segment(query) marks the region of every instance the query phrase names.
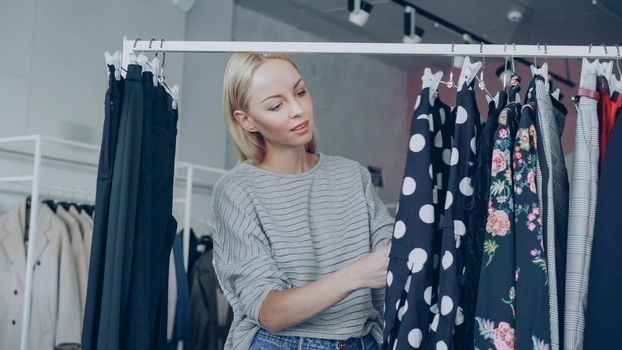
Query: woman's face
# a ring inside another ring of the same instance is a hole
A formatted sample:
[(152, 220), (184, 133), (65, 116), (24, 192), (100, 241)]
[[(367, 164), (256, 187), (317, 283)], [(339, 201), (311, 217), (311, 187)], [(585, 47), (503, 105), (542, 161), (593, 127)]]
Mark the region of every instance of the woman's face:
[(249, 90), (248, 112), (236, 110), (234, 114), (239, 123), (247, 130), (253, 132), (259, 132), (264, 138), (265, 142), (278, 147), (297, 147), (305, 145), (312, 140), (313, 112), (312, 99), (304, 85), (303, 81), (298, 72), (289, 62), (279, 59), (269, 59), (256, 69)]

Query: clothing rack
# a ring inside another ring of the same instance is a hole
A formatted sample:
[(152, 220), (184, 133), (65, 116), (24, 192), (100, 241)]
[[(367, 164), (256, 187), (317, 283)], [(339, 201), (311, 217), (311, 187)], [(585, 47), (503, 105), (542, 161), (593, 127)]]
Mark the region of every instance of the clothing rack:
[[(227, 170), (223, 169), (182, 162), (177, 161), (175, 165), (176, 169), (186, 169), (186, 174), (184, 179), (186, 183), (185, 192), (185, 197), (173, 199), (175, 203), (184, 203), (184, 218), (182, 238), (183, 244), (183, 254), (184, 268), (187, 273), (188, 269), (189, 250), (190, 236), (190, 230), (192, 214), (192, 199), (194, 183), (194, 171), (197, 170), (212, 174), (222, 175), (227, 173)], [(180, 178), (176, 176), (176, 180)]]
[[(6, 149), (10, 145), (31, 142), (35, 145), (33, 153), (25, 152), (14, 152), (21, 155), (33, 157), (33, 173), (26, 175), (0, 176), (0, 183), (31, 183), (31, 189), (30, 193), (32, 203), (40, 203), (40, 192), (42, 188), (52, 191), (70, 192), (94, 197), (95, 193), (84, 189), (41, 183), (41, 167), (42, 159), (49, 159), (55, 161), (88, 166), (94, 168), (96, 172), (99, 164), (95, 163), (79, 162), (73, 159), (47, 156), (42, 153), (44, 143), (63, 145), (82, 150), (100, 152), (100, 146), (68, 140), (38, 135), (34, 135), (0, 138), (0, 149)], [(33, 258), (35, 242), (37, 238), (37, 229), (38, 205), (32, 205), (30, 214), (28, 235), (29, 241), (27, 254), (25, 288), (20, 341), (20, 350), (28, 350), (28, 339), (31, 311), (33, 270), (34, 264)], [(192, 206), (192, 189), (196, 184), (194, 180), (194, 170), (202, 171), (214, 174), (225, 174), (227, 170), (178, 161), (174, 164), (176, 169), (186, 169), (186, 177), (182, 180), (186, 180), (185, 196), (180, 199), (174, 199), (174, 202), (181, 202), (185, 204), (184, 217), (184, 231), (183, 235), (184, 247), (184, 265), (187, 272), (191, 212)]]
[(483, 43), (479, 44), (418, 44), (384, 43), (312, 42), (223, 41), (189, 41), (143, 40), (139, 39), (129, 40), (123, 37), (122, 67), (126, 71), (130, 61), (130, 55), (136, 52), (192, 52), (197, 53), (258, 52), (305, 53), (364, 54), (377, 54), (423, 56), (449, 56), (496, 57), (504, 58), (515, 57), (554, 58), (567, 58), (620, 59), (622, 51), (620, 45), (580, 46), (538, 44), (534, 45), (499, 44), (489, 45)]
[(59, 144), (85, 150), (100, 150), (97, 146), (78, 142), (36, 135), (30, 135), (28, 136), (10, 137), (0, 138), (0, 145), (20, 143), (33, 143), (34, 147), (33, 158), (33, 172), (29, 175), (24, 175), (0, 177), (0, 183), (10, 183), (29, 182), (32, 184), (31, 193), (31, 201), (33, 204), (30, 209), (29, 228), (28, 232), (29, 242), (27, 250), (25, 288), (20, 341), (20, 350), (28, 350), (28, 340), (31, 310), (32, 289), (34, 261), (33, 257), (34, 253), (34, 248), (38, 239), (37, 234), (38, 214), (39, 192), (41, 185), (41, 167), (43, 143)]
[[(189, 268), (189, 253), (191, 220), (192, 218), (192, 205), (193, 189), (195, 184), (194, 177), (195, 170), (205, 172), (211, 174), (215, 174), (222, 175), (227, 173), (227, 170), (223, 169), (205, 166), (179, 161), (175, 163), (175, 180), (181, 180), (185, 181), (185, 187), (184, 196), (180, 198), (173, 198), (174, 203), (184, 203), (184, 218), (182, 235), (182, 239), (184, 271), (187, 273)], [(178, 169), (185, 169), (185, 178), (178, 177)], [(183, 341), (179, 341), (177, 344), (177, 350), (183, 350)]]

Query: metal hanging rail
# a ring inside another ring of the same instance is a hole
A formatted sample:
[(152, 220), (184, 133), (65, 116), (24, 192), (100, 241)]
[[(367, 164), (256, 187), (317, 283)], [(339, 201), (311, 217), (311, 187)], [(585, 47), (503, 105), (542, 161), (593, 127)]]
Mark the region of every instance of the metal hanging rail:
[(128, 40), (124, 37), (123, 47), (122, 65), (126, 70), (130, 60), (130, 53), (136, 52), (182, 52), (195, 53), (255, 52), (310, 53), (361, 54), (409, 55), (420, 56), (463, 56), (486, 57), (513, 57), (558, 58), (581, 58), (616, 59), (621, 57), (621, 50), (619, 45), (584, 46), (550, 45), (545, 44), (531, 45), (500, 44), (488, 45), (483, 43), (479, 44), (418, 44), (384, 43), (312, 42), (219, 41), (182, 41), (150, 40)]

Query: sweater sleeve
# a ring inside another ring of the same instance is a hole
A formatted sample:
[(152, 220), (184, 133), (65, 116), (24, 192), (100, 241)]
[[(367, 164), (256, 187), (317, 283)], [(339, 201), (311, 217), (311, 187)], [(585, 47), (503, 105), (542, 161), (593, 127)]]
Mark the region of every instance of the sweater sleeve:
[(259, 325), (259, 312), (261, 305), (270, 291), (281, 290), (293, 287), (291, 283), (284, 274), (279, 270), (276, 262), (271, 253), (271, 248), (268, 240), (262, 229), (251, 200), (243, 186), (230, 181), (215, 187), (212, 201), (214, 228), (214, 266), (222, 288), (235, 300), (228, 300), (232, 305), (237, 304), (246, 317)]
[(368, 210), (370, 233), (370, 247), (372, 251), (376, 250), (378, 247), (382, 247), (388, 243), (392, 236), (394, 220), (390, 215), (386, 207), (375, 191), (371, 179), (371, 175), (367, 169), (361, 166), (360, 168)]
[[(375, 192), (374, 187), (371, 181), (371, 175), (367, 169), (361, 166), (361, 173), (368, 210), (370, 231), (370, 247), (372, 251), (384, 246), (390, 241), (393, 232), (394, 220), (390, 215), (386, 207)], [(372, 303), (374, 307), (380, 314), (380, 319), (384, 319), (384, 310), (385, 288), (371, 289), (372, 297)]]

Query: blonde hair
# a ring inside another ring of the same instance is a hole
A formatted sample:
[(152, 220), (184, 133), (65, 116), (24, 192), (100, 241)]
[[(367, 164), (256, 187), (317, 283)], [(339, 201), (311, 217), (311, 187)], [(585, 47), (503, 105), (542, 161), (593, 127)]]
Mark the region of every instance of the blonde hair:
[[(234, 53), (228, 62), (225, 71), (223, 85), (223, 106), (225, 121), (228, 130), (236, 145), (239, 155), (239, 160), (242, 162), (248, 160), (255, 162), (259, 162), (263, 160), (266, 151), (265, 144), (263, 137), (259, 132), (250, 132), (241, 127), (234, 116), (234, 110), (240, 110), (248, 113), (248, 108), (249, 98), (248, 94), (254, 73), (258, 67), (270, 59), (280, 59), (288, 62), (299, 72), (297, 65), (286, 54), (266, 53)], [(316, 153), (316, 134), (313, 130), (312, 140), (305, 145), (306, 152)]]

